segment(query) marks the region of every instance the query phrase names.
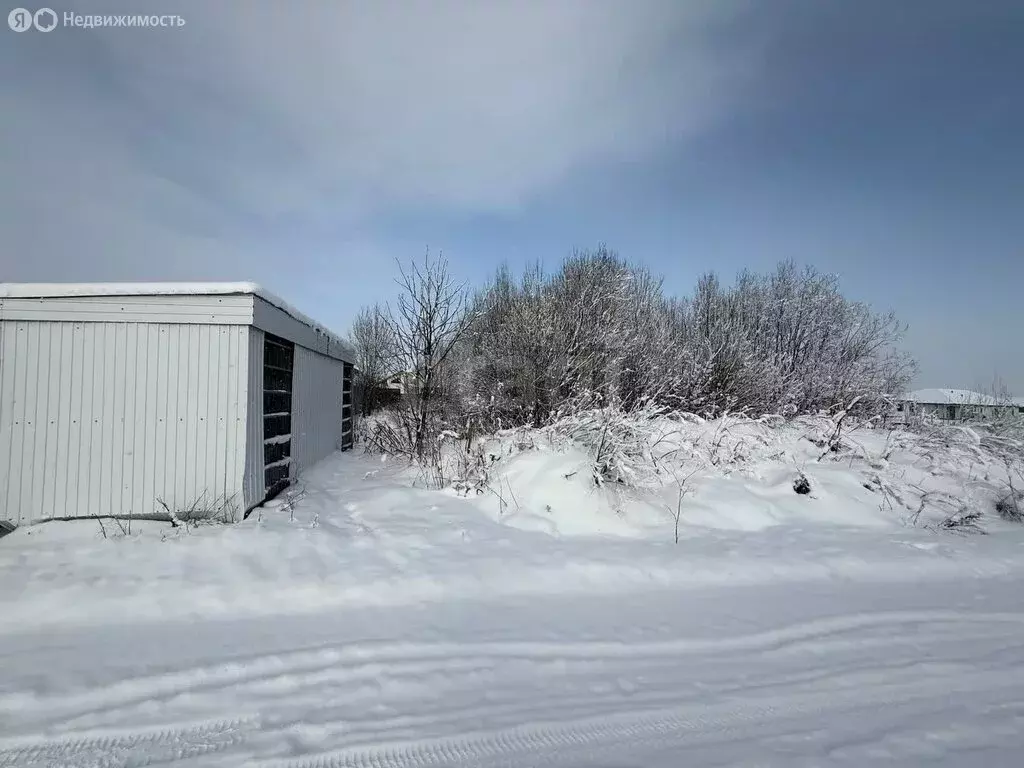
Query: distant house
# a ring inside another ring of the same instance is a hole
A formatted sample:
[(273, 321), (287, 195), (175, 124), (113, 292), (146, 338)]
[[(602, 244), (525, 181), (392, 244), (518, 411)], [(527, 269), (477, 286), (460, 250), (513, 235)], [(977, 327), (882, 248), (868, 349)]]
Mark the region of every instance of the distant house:
[(384, 382), (383, 388), (399, 395), (403, 395), (416, 392), (416, 373), (408, 371), (398, 371), (387, 377)]
[(397, 372), (385, 378), (383, 388), (400, 395), (404, 395), (406, 391), (406, 379), (409, 374), (402, 372)]
[(999, 399), (974, 391), (954, 389), (922, 389), (907, 393), (898, 400), (897, 411), (904, 416), (919, 415), (950, 421), (985, 420), (1015, 414), (1024, 414), (1024, 399)]

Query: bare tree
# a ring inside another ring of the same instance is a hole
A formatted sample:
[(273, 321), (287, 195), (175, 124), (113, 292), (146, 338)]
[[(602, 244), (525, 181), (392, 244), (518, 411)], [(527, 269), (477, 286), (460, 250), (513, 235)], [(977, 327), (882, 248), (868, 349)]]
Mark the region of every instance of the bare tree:
[(392, 373), (391, 367), (395, 359), (395, 340), (387, 320), (386, 314), (379, 304), (361, 309), (353, 323), (349, 336), (356, 355), (356, 371), (355, 384), (357, 399), (361, 404), (364, 416), (372, 413), (381, 404), (381, 393), (385, 379)]
[(425, 458), (441, 429), (440, 418), (446, 387), (454, 373), (449, 365), (453, 351), (466, 334), (472, 320), (465, 284), (455, 282), (448, 270), (447, 262), (442, 258), (432, 259), (428, 251), (421, 264), (414, 261), (407, 266), (398, 265), (400, 293), (395, 305), (387, 314), (387, 325), (395, 344), (396, 360), (409, 375), (410, 385), (402, 404), (403, 426), (415, 456), (421, 460)]

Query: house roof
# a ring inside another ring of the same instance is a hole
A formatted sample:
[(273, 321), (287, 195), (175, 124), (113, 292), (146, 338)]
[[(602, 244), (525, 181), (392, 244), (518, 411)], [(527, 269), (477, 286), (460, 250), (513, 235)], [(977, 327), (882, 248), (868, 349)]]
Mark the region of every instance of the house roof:
[[(904, 394), (902, 400), (930, 404), (993, 405), (1007, 405), (1006, 400), (1000, 400), (991, 396), (968, 390), (932, 388), (917, 390)], [(1011, 401), (1017, 403), (1020, 399)]]
[(246, 295), (252, 295), (258, 297), (330, 339), (331, 343), (344, 350), (350, 359), (354, 359), (354, 352), (349, 343), (255, 282), (111, 282), (107, 283), (0, 283), (0, 298), (49, 298), (115, 296)]

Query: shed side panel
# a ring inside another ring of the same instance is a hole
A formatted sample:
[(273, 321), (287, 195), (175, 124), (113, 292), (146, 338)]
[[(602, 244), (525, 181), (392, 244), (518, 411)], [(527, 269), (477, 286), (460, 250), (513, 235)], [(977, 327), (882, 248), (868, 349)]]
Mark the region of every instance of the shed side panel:
[(30, 363), (27, 329), (20, 324), (7, 323), (4, 333), (3, 364), (0, 369), (3, 379), (0, 388), (4, 401), (0, 409), (3, 414), (3, 421), (0, 425), (0, 464), (6, 468), (6, 477), (0, 492), (4, 497), (1, 511), (8, 520), (16, 522), (20, 519), (15, 507), (22, 497), (23, 488), (26, 435), (26, 414), (30, 402), (26, 394), (26, 382)]
[[(6, 370), (9, 365), (8, 361), (13, 360), (14, 344), (8, 345), (8, 341), (13, 339), (13, 335), (7, 333), (8, 324), (0, 321), (0, 519), (7, 519), (8, 515), (4, 510), (8, 509), (8, 496), (11, 483), (11, 461), (12, 457), (11, 444), (12, 432), (13, 376)], [(0, 307), (4, 300), (0, 299)]]
[(0, 478), (0, 503), (5, 517), (20, 525), (52, 517), (165, 514), (164, 503), (177, 513), (190, 509), (242, 508), (242, 481), (244, 462), (248, 326), (235, 325), (85, 322), (3, 321), (0, 333)]
[(293, 406), (292, 447), (293, 455), (292, 476), (334, 452), (342, 447), (342, 434), (344, 374), (344, 362), (317, 353), (304, 347), (296, 346), (293, 379), (294, 402)]

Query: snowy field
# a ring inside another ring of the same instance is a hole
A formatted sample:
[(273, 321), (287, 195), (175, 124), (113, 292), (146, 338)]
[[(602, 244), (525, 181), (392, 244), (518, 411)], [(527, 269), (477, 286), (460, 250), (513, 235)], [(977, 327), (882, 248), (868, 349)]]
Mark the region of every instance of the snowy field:
[[(978, 449), (971, 431), (944, 442), (870, 431), (851, 433), (837, 451), (821, 450), (807, 424), (785, 430), (746, 424), (696, 424), (672, 438), (692, 463), (686, 476), (643, 493), (596, 486), (586, 454), (549, 440), (507, 436), (487, 449), (489, 491), (427, 490), (398, 461), (339, 454), (310, 471), (290, 498), (236, 526), (177, 527), (133, 521), (130, 536), (110, 522), (51, 523), (18, 530), (0, 541), (0, 766), (555, 766), (559, 768), (668, 768), (709, 765), (866, 765), (1020, 766), (1024, 755), (1024, 527), (1000, 520), (993, 510), (1005, 469)], [(984, 535), (965, 535), (942, 528), (961, 502), (981, 511)], [(795, 494), (794, 476), (807, 476), (811, 493)], [(682, 509), (676, 544), (674, 510)]]

